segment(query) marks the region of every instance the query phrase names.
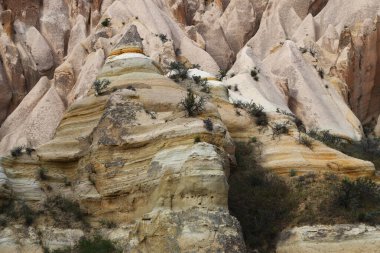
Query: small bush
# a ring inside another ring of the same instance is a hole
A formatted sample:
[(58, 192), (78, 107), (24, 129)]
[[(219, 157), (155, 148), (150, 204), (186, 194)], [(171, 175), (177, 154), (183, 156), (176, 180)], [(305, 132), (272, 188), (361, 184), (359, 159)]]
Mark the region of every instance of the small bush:
[(58, 196), (48, 198), (45, 203), (45, 207), (51, 210), (55, 208), (71, 216), (76, 220), (79, 221), (83, 221), (85, 215), (80, 208), (79, 204), (78, 203), (64, 197), (58, 195)]
[(200, 84), (201, 88), (201, 91), (206, 93), (210, 93), (210, 87), (208, 86), (208, 82), (205, 78), (204, 80), (201, 80), (199, 84)]
[(310, 138), (306, 136), (300, 136), (298, 140), (298, 143), (307, 147), (310, 149), (314, 148), (313, 147), (313, 140)]
[(131, 85), (130, 85), (126, 88), (129, 90), (136, 91), (136, 88)]
[(288, 122), (279, 123), (275, 123), (273, 127), (272, 126), (272, 131), (273, 139), (275, 136), (279, 136), (285, 134), (289, 134), (289, 130), (288, 125), (289, 127), (289, 122), (287, 121)]
[(323, 69), (322, 68), (318, 68), (317, 72), (318, 70), (318, 74), (322, 80), (323, 79), (324, 79), (325, 74)]
[(259, 126), (265, 127), (268, 126), (269, 123), (268, 118), (266, 114), (261, 114), (263, 115), (258, 116), (256, 119), (255, 123)]
[(189, 90), (188, 88), (186, 97), (181, 101), (179, 105), (186, 111), (188, 116), (191, 117), (197, 116), (199, 114), (205, 109), (204, 107), (205, 101), (203, 97), (199, 97), (195, 95), (193, 91), (190, 88)]
[(250, 141), (253, 143), (257, 143), (258, 139), (257, 141), (257, 137), (251, 137)]
[(13, 148), (10, 152), (12, 157), (18, 157), (22, 155), (22, 153), (23, 147), (21, 146), (20, 146)]
[(297, 175), (297, 171), (293, 169), (292, 170), (291, 169), (289, 173), (290, 177), (295, 177)]
[(208, 131), (212, 132), (213, 130), (213, 123), (210, 118), (203, 120), (204, 124), (204, 126)]
[(96, 94), (95, 92), (96, 97), (97, 96), (102, 95), (102, 90), (106, 88), (111, 82), (107, 79), (102, 79), (104, 80), (96, 80), (93, 84)]
[(259, 80), (258, 74), (260, 73), (260, 71), (256, 66), (250, 73), (252, 78), (256, 81), (260, 81)]
[(180, 80), (178, 79), (185, 80), (187, 77), (188, 69), (183, 63), (179, 62), (171, 62), (169, 66), (169, 70), (171, 70), (177, 72), (169, 77), (177, 82)]
[(163, 34), (159, 34), (159, 36), (160, 40), (164, 43), (168, 41), (167, 36), (168, 35)]
[(341, 138), (331, 134), (329, 131), (330, 130), (324, 130), (320, 131), (317, 129), (311, 129), (307, 134), (312, 138), (320, 141), (327, 145), (327, 146), (337, 149), (341, 147), (343, 143)]
[(202, 141), (201, 140), (200, 136), (196, 136), (194, 139), (194, 143), (198, 143)]
[(71, 180), (70, 182), (66, 176), (64, 179), (64, 184), (67, 188), (68, 187), (72, 185)]
[(308, 50), (306, 48), (302, 47), (299, 48), (299, 49), (302, 54), (304, 54), (308, 52)]
[(37, 174), (37, 179), (42, 180), (46, 180), (48, 179), (47, 170), (47, 169), (41, 167), (41, 168), (38, 169)]
[(101, 24), (103, 27), (107, 27), (110, 26), (111, 22), (111, 19), (109, 18), (105, 18), (101, 23)]
[(100, 222), (102, 226), (103, 226), (109, 229), (112, 229), (117, 227), (117, 224), (115, 222), (108, 220), (101, 220)]
[(222, 79), (226, 76), (227, 72), (228, 71), (220, 69), (219, 72), (219, 74), (217, 76), (218, 80), (221, 81), (222, 81)]
[(239, 89), (237, 85), (234, 85), (234, 91), (237, 92), (239, 91)]
[(366, 205), (375, 206), (379, 207), (380, 203), (380, 189), (378, 185), (370, 179), (366, 178), (359, 178), (358, 180), (352, 181), (348, 179), (343, 179), (340, 185), (336, 188), (335, 195), (335, 202), (338, 206), (343, 207), (346, 209), (354, 210), (356, 209), (365, 207)]
[(198, 64), (192, 64), (192, 68), (195, 69), (199, 69), (202, 67)]
[(115, 246), (112, 241), (103, 238), (99, 235), (98, 235), (91, 239), (83, 238), (81, 238), (76, 247), (78, 253), (121, 253), (122, 251)]
[(31, 156), (31, 155), (35, 150), (35, 149), (27, 147), (26, 149), (25, 147), (25, 150), (27, 154), (27, 155)]
[(201, 80), (201, 76), (193, 76), (192, 78), (195, 83), (198, 84), (199, 84), (202, 79)]
[(230, 186), (228, 203), (231, 214), (235, 216), (240, 221), (247, 247), (251, 250), (255, 249), (259, 252), (271, 252), (275, 249), (276, 239), (278, 235), (288, 224), (297, 205), (296, 199), (292, 195), (292, 191), (285, 181), (276, 175), (266, 171), (257, 164), (258, 157), (254, 148), (257, 144), (249, 144), (236, 143), (236, 153), (237, 167), (235, 171), (231, 171), (231, 175), (229, 181)]
[(258, 104), (256, 104), (253, 102), (249, 103), (244, 104), (244, 107), (248, 112), (251, 116), (258, 117), (266, 113), (262, 110), (264, 110), (264, 107)]

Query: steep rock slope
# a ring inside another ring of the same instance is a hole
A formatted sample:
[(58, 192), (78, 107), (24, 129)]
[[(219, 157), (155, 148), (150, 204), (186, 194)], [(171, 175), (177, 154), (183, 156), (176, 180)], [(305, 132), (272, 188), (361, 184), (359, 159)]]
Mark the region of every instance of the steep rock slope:
[[(214, 107), (206, 104), (207, 110), (198, 118), (188, 118), (177, 106), (187, 90), (162, 75), (160, 70), (151, 59), (143, 55), (139, 45), (140, 39), (135, 26), (132, 26), (108, 58), (98, 77), (99, 81), (106, 80), (111, 83), (101, 91), (91, 89), (84, 98), (72, 104), (67, 111), (58, 127), (55, 137), (35, 151), (30, 158), (25, 154), (17, 159), (4, 158), (2, 162), (6, 175), (5, 180), (10, 182), (11, 193), (4, 191), (3, 194), (26, 201), (41, 209), (44, 201), (57, 194), (76, 199), (90, 215), (92, 222), (98, 221), (105, 218), (126, 226), (116, 235), (108, 234), (109, 237), (118, 241), (126, 252), (160, 252), (177, 250), (181, 252), (188, 252), (195, 249), (199, 252), (219, 251), (226, 252), (244, 252), (245, 248), (238, 221), (229, 214), (227, 204), (228, 185), (227, 180), (232, 159), (228, 152), (233, 145), (226, 129)], [(40, 166), (48, 169), (48, 182), (40, 182), (33, 180)], [(212, 119), (214, 126), (212, 131), (205, 129), (203, 120), (204, 116)], [(30, 250), (38, 245), (26, 245), (21, 244), (13, 247), (26, 247)], [(206, 142), (194, 143), (195, 136), (200, 136)], [(49, 228), (37, 226), (40, 235)], [(64, 179), (71, 181), (71, 187), (65, 186)], [(0, 249), (7, 247), (0, 243)], [(46, 248), (52, 245), (42, 243)], [(47, 184), (51, 190), (45, 191)], [(43, 235), (41, 241), (47, 240)]]

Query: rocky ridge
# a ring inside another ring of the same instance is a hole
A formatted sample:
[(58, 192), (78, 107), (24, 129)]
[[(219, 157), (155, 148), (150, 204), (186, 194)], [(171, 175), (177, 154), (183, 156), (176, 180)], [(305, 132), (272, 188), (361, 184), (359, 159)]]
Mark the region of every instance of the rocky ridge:
[[(0, 197), (22, 199), (38, 210), (45, 200), (59, 192), (79, 202), (82, 209), (89, 213), (94, 225), (102, 219), (110, 219), (123, 225), (115, 231), (103, 231), (106, 236), (119, 242), (127, 252), (161, 252), (175, 248), (185, 253), (197, 245), (197, 252), (223, 250), (227, 252), (244, 252), (244, 247), (238, 221), (227, 213), (228, 173), (234, 166), (234, 141), (249, 141), (253, 136), (262, 143), (262, 166), (281, 175), (288, 175), (291, 168), (302, 174), (332, 172), (351, 177), (375, 177), (375, 169), (372, 163), (352, 158), (315, 141), (312, 150), (297, 143), (299, 134), (290, 114), (297, 116), (308, 129), (328, 129), (334, 134), (349, 140), (359, 140), (364, 136), (363, 126), (374, 126), (374, 134), (378, 135), (380, 106), (378, 99), (380, 50), (379, 29), (380, 5), (374, 0), (348, 2), (341, 0), (319, 1), (253, 1), (249, 0), (215, 1), (151, 1), (147, 0), (125, 1), (4, 1), (0, 2), (2, 24), (0, 31), (0, 122), (0, 151), (5, 157), (1, 160), (0, 181)], [(41, 244), (51, 249), (71, 245), (83, 235), (83, 228), (38, 227), (25, 236), (16, 225), (2, 230), (5, 243), (0, 247), (8, 252), (42, 250)], [(177, 104), (186, 96), (186, 89), (162, 75), (172, 61), (182, 61), (189, 65), (198, 63), (204, 72), (194, 72), (209, 80), (210, 94), (197, 93), (207, 96), (206, 110), (196, 118), (188, 118)], [(246, 111), (234, 107), (232, 102), (254, 102), (263, 106), (270, 119), (269, 128), (262, 130)], [(273, 125), (289, 121), (290, 134), (279, 138), (273, 138)], [(35, 149), (30, 157), (25, 153), (16, 159), (9, 156), (9, 151), (19, 145)], [(110, 82), (99, 97), (93, 86), (94, 80)], [(45, 183), (34, 179), (40, 168), (48, 168), (48, 179)], [(219, 69), (230, 69), (222, 82), (214, 81)], [(210, 118), (214, 127), (210, 133), (204, 126), (204, 120)], [(73, 184), (69, 187), (65, 186), (67, 179)], [(102, 24), (108, 17), (110, 24)], [(201, 143), (193, 143), (199, 137)]]

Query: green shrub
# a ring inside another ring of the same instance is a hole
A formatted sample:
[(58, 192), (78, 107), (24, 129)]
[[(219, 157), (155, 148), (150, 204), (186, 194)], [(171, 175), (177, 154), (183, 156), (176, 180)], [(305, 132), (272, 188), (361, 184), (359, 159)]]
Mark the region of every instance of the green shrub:
[(117, 226), (118, 225), (114, 222), (109, 220), (101, 220), (100, 222), (102, 226), (103, 226), (109, 229), (116, 228)]
[(213, 123), (210, 118), (203, 120), (204, 124), (204, 126), (208, 131), (212, 132), (213, 130)]
[(102, 26), (104, 27), (108, 27), (111, 23), (111, 19), (109, 18), (105, 18), (101, 23)]
[(328, 146), (335, 149), (339, 149), (341, 146), (343, 142), (342, 138), (339, 137), (331, 134), (329, 131), (330, 130), (324, 130), (320, 131), (317, 129), (311, 129), (307, 134), (314, 139), (318, 140), (322, 142)]
[(48, 179), (47, 170), (47, 169), (41, 167), (41, 168), (38, 169), (37, 174), (37, 179), (42, 180), (46, 180)]
[(318, 71), (318, 75), (319, 75), (321, 79), (324, 79), (324, 74), (325, 76), (324, 70), (322, 68), (318, 68), (317, 73)]
[(18, 157), (22, 155), (23, 146), (22, 148), (22, 146), (18, 146), (14, 148), (10, 151), (12, 157)]
[(192, 64), (192, 68), (195, 69), (199, 69), (202, 67), (198, 64)]
[(28, 147), (26, 148), (25, 149), (26, 152), (30, 157), (31, 155), (35, 150), (35, 149)]
[(250, 141), (253, 143), (257, 143), (258, 139), (257, 141), (257, 137), (253, 136), (255, 137), (251, 137)]
[(193, 76), (192, 78), (195, 83), (198, 84), (199, 84), (202, 79), (201, 80), (201, 76)]
[(169, 70), (173, 71), (176, 73), (172, 75), (169, 77), (177, 82), (180, 80), (178, 79), (185, 80), (187, 77), (188, 69), (183, 63), (179, 62), (171, 62), (169, 66)]
[(11, 220), (17, 221), (17, 220), (21, 219), (23, 223), (27, 226), (30, 226), (34, 221), (38, 214), (31, 209), (25, 202), (21, 201), (17, 201), (13, 199), (10, 199), (1, 205), (0, 212), (1, 215), (2, 213), (6, 217)]
[(222, 81), (222, 79), (226, 76), (227, 72), (228, 71), (220, 69), (219, 72), (219, 74), (217, 76), (218, 80), (221, 81)]
[(196, 116), (206, 109), (204, 107), (205, 101), (203, 97), (199, 97), (195, 95), (193, 91), (190, 88), (189, 90), (188, 88), (186, 97), (181, 101), (179, 105), (186, 111), (188, 116), (191, 117), (192, 117)]
[(374, 138), (364, 137), (361, 141), (355, 142), (343, 142), (338, 146), (337, 147), (338, 150), (350, 156), (360, 159), (370, 161), (374, 164), (376, 169), (380, 171), (380, 139), (376, 138)]
[(20, 210), (20, 213), (23, 218), (24, 216), (25, 224), (26, 226), (30, 226), (34, 221), (36, 217), (36, 213), (27, 205), (28, 204), (22, 203)]
[(107, 87), (111, 82), (107, 79), (99, 80), (97, 79), (93, 84), (95, 91), (95, 95), (97, 96), (102, 95), (102, 90), (106, 88), (107, 88)]
[(251, 73), (251, 78), (252, 76), (255, 81), (259, 81), (258, 73), (259, 75), (260, 71), (260, 68), (259, 70), (256, 66), (252, 71), (251, 69), (250, 75)]
[(337, 205), (346, 209), (354, 210), (360, 208), (370, 205), (370, 206), (374, 205), (380, 208), (380, 187), (376, 183), (371, 180), (367, 178), (359, 178), (358, 180), (352, 181), (348, 179), (344, 179), (335, 189), (335, 201)]
[(264, 127), (268, 126), (269, 123), (268, 118), (266, 114), (263, 114), (257, 117), (255, 122), (258, 126), (262, 126)]
[(159, 36), (160, 40), (164, 43), (168, 41), (167, 36), (168, 35), (163, 34), (159, 34)]
[(295, 177), (297, 175), (297, 171), (293, 169), (291, 169), (289, 173), (290, 177)]
[(289, 134), (289, 122), (287, 121), (288, 122), (276, 123), (274, 124), (272, 128), (272, 137), (274, 138), (284, 134)]
[(74, 248), (76, 248), (78, 253), (119, 253), (123, 252), (115, 246), (111, 240), (105, 239), (98, 235), (91, 239), (82, 238), (78, 243), (78, 245)]
[(208, 81), (205, 79), (204, 79), (199, 82), (199, 83), (201, 87), (201, 91), (206, 93), (210, 93), (210, 87), (208, 85)]
[(80, 208), (79, 204), (78, 203), (64, 197), (58, 195), (58, 196), (48, 198), (45, 203), (45, 207), (50, 210), (57, 209), (66, 214), (67, 214), (73, 218), (78, 221), (83, 221), (85, 215)]
[(313, 140), (310, 138), (306, 136), (300, 136), (298, 140), (298, 143), (307, 147), (310, 149), (314, 148), (313, 147)]
[(279, 233), (286, 227), (292, 216), (293, 211), (298, 204), (292, 195), (292, 191), (283, 179), (264, 170), (257, 164), (258, 156), (255, 150), (256, 144), (244, 144), (238, 143), (236, 146), (236, 153), (237, 167), (235, 171), (231, 171), (231, 175), (229, 181), (230, 186), (228, 203), (231, 214), (238, 218), (242, 227), (243, 232), (247, 247), (252, 250), (256, 249), (260, 252), (272, 252), (275, 248), (276, 239)]

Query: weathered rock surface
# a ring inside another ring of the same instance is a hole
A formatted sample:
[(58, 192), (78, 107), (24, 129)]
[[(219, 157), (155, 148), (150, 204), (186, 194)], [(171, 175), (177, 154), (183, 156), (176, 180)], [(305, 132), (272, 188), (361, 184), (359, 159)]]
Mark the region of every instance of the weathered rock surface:
[(308, 226), (291, 229), (283, 232), (276, 252), (279, 253), (295, 253), (308, 252), (312, 253), (327, 252), (349, 252), (355, 253), (364, 252), (373, 253), (378, 252), (380, 242), (379, 238), (380, 232), (379, 228), (366, 225), (346, 225), (324, 226), (321, 225), (317, 226)]
[[(260, 0), (223, 0), (211, 1), (189, 0), (108, 0), (26, 1), (0, 0), (0, 154), (7, 156), (0, 161), (0, 201), (13, 197), (28, 202), (36, 209), (49, 197), (59, 192), (80, 202), (82, 209), (88, 211), (93, 222), (103, 219), (113, 220), (120, 225), (115, 230), (101, 229), (102, 234), (118, 242), (126, 252), (245, 252), (238, 222), (228, 214), (227, 200), (229, 168), (234, 162), (234, 141), (247, 141), (254, 137), (262, 143), (262, 166), (281, 175), (288, 175), (291, 168), (301, 174), (330, 172), (354, 178), (376, 176), (372, 163), (349, 157), (316, 141), (311, 149), (298, 144), (299, 133), (291, 122), (289, 135), (274, 137), (271, 128), (275, 123), (291, 121), (291, 117), (276, 113), (278, 109), (301, 119), (307, 130), (319, 128), (349, 140), (360, 140), (363, 136), (363, 125), (375, 126), (374, 134), (380, 137), (380, 3), (376, 0)], [(323, 252), (327, 250), (366, 249), (369, 253), (377, 244), (365, 244), (378, 232), (376, 228), (347, 226), (317, 228), (315, 233), (326, 235), (324, 239), (311, 236), (313, 228), (295, 228), (291, 237), (279, 244), (279, 252)], [(13, 224), (0, 231), (0, 252), (43, 252), (40, 243), (51, 250), (74, 245), (85, 232), (80, 229), (67, 230), (50, 226), (29, 229), (28, 233), (20, 233), (23, 227)], [(211, 93), (207, 95), (206, 111), (194, 118), (187, 118), (178, 105), (186, 93), (186, 87), (177, 84), (162, 75), (173, 60), (200, 65), (201, 71), (193, 69), (187, 75), (207, 79)], [(271, 121), (268, 128), (259, 128), (247, 113), (230, 103), (239, 101), (254, 102), (263, 106)], [(35, 148), (31, 156), (24, 153), (19, 158), (9, 157), (9, 151), (18, 146)], [(49, 179), (43, 184), (35, 178), (40, 166), (48, 169)], [(111, 82), (100, 90), (94, 91), (94, 80)], [(213, 131), (205, 129), (203, 120), (209, 118), (213, 121)], [(228, 75), (217, 80), (218, 69), (229, 70)], [(73, 183), (69, 187), (65, 186), (66, 179)], [(201, 143), (193, 143), (199, 137)]]

